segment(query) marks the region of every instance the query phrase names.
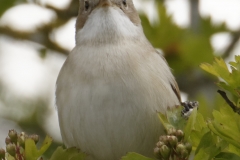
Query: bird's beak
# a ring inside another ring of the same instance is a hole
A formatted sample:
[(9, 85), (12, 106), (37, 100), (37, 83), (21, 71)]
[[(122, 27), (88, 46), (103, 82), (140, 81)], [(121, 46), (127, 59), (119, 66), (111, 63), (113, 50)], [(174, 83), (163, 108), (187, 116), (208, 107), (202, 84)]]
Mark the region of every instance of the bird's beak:
[(111, 0), (100, 0), (99, 5), (97, 6), (101, 7), (105, 7), (112, 6), (112, 4)]

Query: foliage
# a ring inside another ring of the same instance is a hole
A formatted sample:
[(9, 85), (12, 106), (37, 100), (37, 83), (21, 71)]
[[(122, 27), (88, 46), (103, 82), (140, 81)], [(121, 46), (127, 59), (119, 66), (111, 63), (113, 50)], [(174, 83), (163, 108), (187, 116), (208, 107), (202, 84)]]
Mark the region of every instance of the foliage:
[(173, 21), (171, 16), (167, 15), (166, 8), (163, 3), (156, 1), (157, 10), (158, 10), (159, 23), (156, 23), (152, 26), (149, 21), (145, 16), (141, 16), (143, 28), (146, 35), (155, 48), (159, 48), (163, 51), (165, 55), (168, 60), (169, 65), (174, 68), (174, 72), (179, 73), (185, 72), (198, 66), (203, 62), (211, 62), (214, 57), (213, 52), (213, 48), (211, 45), (210, 39), (214, 34), (227, 31), (225, 24), (215, 25), (211, 25), (211, 18), (204, 18), (200, 19), (198, 28), (198, 32), (193, 31), (192, 29), (186, 28), (182, 28), (176, 25)]
[[(10, 130), (7, 137), (5, 141), (6, 145), (6, 152), (4, 149), (0, 149), (0, 160), (39, 160), (37, 159), (43, 160), (42, 156), (50, 146), (52, 143), (52, 138), (48, 136), (47, 135), (42, 144), (39, 150), (37, 144), (39, 140), (39, 136), (37, 135), (27, 135), (27, 134), (23, 132), (18, 134), (15, 130)], [(57, 160), (61, 159), (66, 160), (84, 160), (86, 156), (85, 154), (80, 152), (78, 149), (74, 148), (63, 149), (62, 147), (58, 147), (52, 155), (50, 159), (51, 160)]]
[(235, 56), (235, 62), (230, 62), (229, 65), (230, 63), (231, 73), (228, 68), (228, 67), (224, 61), (225, 60), (216, 58), (214, 63), (212, 64), (214, 65), (206, 64), (202, 64), (200, 67), (206, 71), (216, 76), (221, 79), (220, 82), (217, 83), (219, 87), (223, 88), (223, 89), (232, 93), (234, 97), (240, 99), (240, 84), (239, 86), (240, 78), (240, 56)]
[[(221, 105), (218, 110), (214, 109), (212, 112), (212, 118), (204, 116), (203, 115), (206, 109), (200, 109), (194, 108), (191, 112), (191, 116), (187, 119), (181, 116), (180, 111), (183, 109), (180, 107), (170, 110), (165, 115), (159, 113), (159, 118), (167, 131), (167, 135), (161, 135), (153, 152), (158, 160), (187, 160), (192, 150), (194, 154), (194, 160), (210, 159), (225, 160), (235, 160), (240, 159), (240, 141), (239, 137), (240, 133), (240, 116), (237, 109), (239, 109), (239, 105), (236, 105), (240, 100), (239, 91), (240, 85), (238, 82), (240, 75), (240, 56), (235, 56), (235, 62), (229, 62), (231, 70), (230, 72), (225, 62), (221, 59), (216, 58), (214, 63), (212, 65), (208, 64), (202, 64), (200, 67), (206, 71), (218, 77), (220, 82), (216, 83), (223, 89), (233, 96), (234, 102), (230, 101), (227, 96), (223, 96), (227, 103)], [(46, 137), (39, 150), (36, 145), (39, 139), (37, 135), (28, 135), (24, 133), (18, 134), (15, 130), (10, 130), (7, 138), (6, 139), (6, 153), (1, 148), (0, 153), (0, 159), (4, 159), (3, 156), (8, 160), (36, 160), (43, 155), (44, 152), (48, 149), (52, 142), (51, 137)], [(66, 160), (84, 160), (88, 156), (74, 148), (64, 149), (62, 147), (58, 147), (50, 159), (51, 160), (63, 159)], [(152, 160), (136, 153), (129, 153), (121, 159), (124, 160)], [(230, 107), (230, 104), (235, 105), (235, 109)], [(202, 108), (207, 107), (205, 104), (199, 107)]]
[[(229, 33), (235, 37), (235, 33), (228, 29), (224, 24), (212, 25), (211, 18), (200, 18), (200, 20), (197, 33), (189, 27), (183, 28), (178, 26), (172, 21), (172, 17), (167, 14), (166, 7), (162, 1), (156, 1), (156, 6), (158, 13), (159, 23), (150, 24), (146, 15), (141, 15), (142, 24), (146, 35), (154, 47), (162, 49), (169, 63), (170, 67), (174, 69), (175, 76), (182, 91), (189, 93), (190, 97), (198, 100), (201, 104), (198, 110), (193, 110), (191, 115), (187, 121), (180, 116), (180, 107), (176, 110), (169, 111), (167, 115), (159, 115), (166, 129), (174, 128), (183, 130), (185, 135), (183, 143), (190, 142), (195, 153), (195, 159), (209, 159), (213, 158), (221, 160), (226, 159), (240, 159), (239, 138), (239, 115), (233, 111), (237, 112), (240, 105), (240, 90), (239, 86), (240, 58), (236, 57), (235, 62), (230, 62), (230, 71), (223, 59), (216, 59), (213, 65), (207, 64), (202, 64), (201, 67), (221, 80), (216, 84), (226, 91), (232, 102), (235, 107), (231, 109), (227, 104), (222, 104), (223, 100), (214, 95), (210, 98), (213, 104), (209, 104), (207, 100), (207, 95), (199, 95), (203, 88), (209, 87), (214, 88), (211, 78), (200, 72), (198, 66), (204, 62), (210, 63), (214, 58), (214, 51), (210, 39), (214, 34), (224, 32)], [(15, 39), (31, 41), (40, 44), (44, 47), (38, 51), (43, 59), (47, 57), (48, 50), (56, 51), (61, 54), (67, 54), (68, 50), (52, 41), (51, 36), (53, 32), (77, 15), (78, 7), (78, 1), (72, 0), (68, 8), (62, 10), (48, 5), (44, 6), (34, 0), (30, 2), (53, 11), (58, 17), (49, 24), (44, 24), (36, 30), (36, 33), (20, 33), (9, 28), (0, 25), (0, 34)], [(48, 102), (41, 102), (37, 101), (37, 110), (17, 122), (23, 130), (26, 130), (44, 135), (45, 131), (43, 130), (36, 117), (40, 118), (42, 123), (44, 117), (38, 115), (47, 115), (48, 110), (47, 108)], [(31, 139), (26, 140), (26, 150), (20, 149), (21, 154), (27, 152), (25, 155), (31, 159), (41, 155), (49, 146), (51, 140), (47, 137), (48, 144), (44, 143), (40, 149), (35, 145)], [(84, 158), (84, 154), (73, 148), (66, 150), (60, 147), (52, 155), (51, 160), (58, 159), (64, 155), (67, 159), (73, 159), (77, 157), (80, 159)], [(16, 97), (6, 96), (11, 97), (8, 104), (3, 97), (5, 93), (0, 83), (0, 104), (3, 100), (6, 107), (10, 114), (2, 117), (15, 121), (14, 112), (13, 106), (20, 107), (22, 100), (18, 101), (14, 104)], [(0, 17), (8, 10), (19, 4), (30, 3), (26, 0), (2, 0), (0, 3)], [(130, 153), (123, 158), (123, 160), (138, 158), (137, 159), (149, 159), (135, 153)], [(15, 159), (9, 154), (5, 154), (5, 150), (3, 155), (8, 160)], [(24, 103), (23, 112), (28, 113), (28, 106)], [(1, 154), (3, 150), (0, 150), (0, 160), (2, 159)], [(32, 107), (32, 101), (28, 105)], [(234, 43), (230, 42), (230, 46)]]
[(28, 135), (23, 132), (22, 133), (18, 133), (14, 130), (10, 130), (5, 140), (6, 146), (6, 152), (2, 148), (1, 151), (0, 160), (4, 159), (4, 155), (3, 157), (4, 154), (7, 160), (36, 160), (41, 156), (42, 156), (47, 149), (48, 149), (52, 142), (52, 138), (51, 138), (47, 136), (43, 142), (39, 150), (37, 146), (36, 146), (39, 140), (39, 136), (37, 135)]
[[(188, 123), (192, 123), (194, 119), (198, 121), (194, 123), (194, 126), (191, 130), (189, 141), (191, 141), (195, 149), (195, 160), (206, 159), (211, 159), (215, 157), (217, 159), (240, 159), (240, 141), (239, 137), (240, 133), (240, 115), (233, 110), (227, 103), (221, 105), (219, 110), (212, 110), (213, 119), (203, 118), (201, 111), (197, 113), (197, 116), (191, 115), (192, 119), (190, 118)], [(239, 94), (237, 94), (240, 86), (239, 82), (240, 72), (239, 68), (240, 62), (239, 60), (240, 56), (235, 56), (235, 62), (230, 62), (230, 68), (233, 70), (230, 72), (225, 62), (221, 59), (215, 59), (214, 65), (206, 64), (202, 64), (201, 68), (210, 73), (218, 77), (220, 82), (216, 83), (225, 90), (230, 92), (230, 94), (239, 100)], [(207, 107), (205, 106), (199, 106), (202, 107)]]
[[(184, 138), (186, 142), (190, 142), (192, 144), (192, 148), (195, 155), (193, 160), (212, 159), (231, 160), (235, 160), (240, 159), (240, 141), (239, 137), (240, 133), (240, 116), (235, 110), (230, 107), (227, 100), (227, 103), (221, 105), (218, 110), (212, 110), (212, 118), (203, 116), (204, 112), (208, 109), (193, 109), (192, 113), (186, 123), (182, 117), (178, 116), (177, 111), (179, 114), (179, 107), (174, 111), (168, 111), (167, 115), (160, 114), (160, 118), (166, 129), (168, 130), (173, 127), (180, 127), (184, 125), (176, 125), (176, 121), (185, 124), (184, 131), (185, 135)], [(221, 59), (216, 59), (213, 65), (207, 64), (202, 64), (201, 67), (208, 72), (218, 77), (221, 80), (217, 84), (222, 88), (230, 92), (231, 95), (237, 99), (233, 104), (237, 104), (240, 100), (239, 93), (240, 61), (240, 56), (235, 56), (235, 62), (229, 62), (231, 70), (230, 72), (225, 62)], [(167, 156), (167, 158), (160, 157), (160, 159), (174, 159)], [(208, 106), (204, 105), (199, 108), (203, 108)], [(235, 106), (239, 108), (239, 105)]]
[(86, 156), (87, 155), (81, 152), (77, 149), (75, 148), (63, 149), (63, 147), (58, 147), (51, 157), (50, 160), (57, 160), (61, 159), (68, 160), (84, 160)]
[(123, 159), (120, 160), (151, 160), (153, 159), (149, 158), (143, 156), (136, 153), (129, 153), (125, 156), (121, 158)]

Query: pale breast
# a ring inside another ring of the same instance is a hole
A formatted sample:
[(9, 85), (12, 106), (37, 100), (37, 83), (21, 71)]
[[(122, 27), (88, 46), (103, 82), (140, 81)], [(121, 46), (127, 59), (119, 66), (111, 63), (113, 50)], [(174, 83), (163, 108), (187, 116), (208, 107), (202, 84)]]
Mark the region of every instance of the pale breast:
[[(113, 46), (104, 46), (95, 48), (91, 47), (87, 47), (75, 48), (68, 58), (59, 75), (57, 83), (56, 99), (58, 110), (61, 131), (64, 143), (69, 147), (75, 146), (91, 155), (92, 159), (97, 160), (116, 160), (130, 151), (138, 152), (147, 156), (152, 156), (154, 146), (158, 139), (159, 135), (163, 133), (163, 128), (158, 118), (157, 112), (165, 112), (168, 107), (172, 107), (180, 103), (171, 88), (170, 83), (173, 79), (172, 74), (163, 60), (157, 54), (143, 53), (147, 51), (134, 47), (135, 43), (132, 44), (126, 43), (125, 47)], [(129, 49), (129, 45), (134, 49)]]

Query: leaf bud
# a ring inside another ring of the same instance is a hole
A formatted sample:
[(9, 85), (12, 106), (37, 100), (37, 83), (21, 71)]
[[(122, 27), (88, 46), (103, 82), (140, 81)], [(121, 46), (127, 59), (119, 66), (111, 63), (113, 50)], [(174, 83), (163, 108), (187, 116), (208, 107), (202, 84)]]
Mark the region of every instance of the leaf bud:
[(186, 149), (182, 151), (180, 155), (181, 158), (186, 159), (189, 155), (188, 151)]
[(185, 147), (189, 154), (191, 153), (192, 149), (192, 145), (190, 143), (186, 143), (185, 146)]
[(25, 148), (25, 142), (26, 136), (24, 132), (22, 132), (18, 137), (18, 141), (19, 145), (23, 148)]
[(162, 135), (164, 136), (160, 136), (159, 141), (165, 144), (165, 145), (168, 144), (168, 136)]
[(156, 147), (154, 149), (154, 154), (156, 158), (160, 159), (161, 158), (160, 153), (160, 148)]
[(18, 136), (16, 131), (14, 130), (9, 130), (9, 131), (8, 135), (11, 140), (11, 142), (15, 143), (16, 145), (17, 143)]
[(11, 142), (12, 144), (10, 137), (6, 137), (5, 142), (6, 145), (10, 144)]
[(181, 151), (182, 153), (185, 149), (186, 150), (185, 144), (184, 146), (182, 143), (179, 143), (176, 148), (176, 153), (179, 155), (181, 155)]
[(177, 145), (178, 141), (177, 137), (175, 136), (170, 136), (169, 139), (169, 143), (171, 147), (175, 147)]
[(170, 155), (171, 150), (170, 149), (170, 148), (165, 145), (163, 145), (162, 147), (161, 145), (160, 152), (160, 153), (163, 158), (164, 159), (168, 159)]
[(161, 141), (160, 141), (158, 142), (157, 142), (156, 146), (159, 148), (163, 145), (165, 144)]
[(179, 143), (184, 137), (184, 132), (181, 130), (177, 130), (176, 133), (176, 138), (177, 136)]
[(1, 148), (0, 149), (0, 160), (5, 159), (5, 150)]
[(176, 133), (176, 129), (174, 128), (169, 128), (167, 131), (168, 135), (175, 135)]
[(15, 157), (16, 153), (16, 145), (12, 143), (11, 143), (6, 146), (6, 150), (11, 156)]
[(39, 136), (35, 134), (34, 135), (30, 135), (29, 138), (31, 138), (35, 143), (36, 144), (37, 144), (39, 140)]

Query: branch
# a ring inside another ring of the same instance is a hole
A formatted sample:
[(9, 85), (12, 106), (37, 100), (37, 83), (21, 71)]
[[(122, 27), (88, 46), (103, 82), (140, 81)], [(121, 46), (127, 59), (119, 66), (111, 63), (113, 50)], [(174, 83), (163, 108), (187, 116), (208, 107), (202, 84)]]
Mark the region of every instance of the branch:
[(226, 102), (233, 110), (233, 111), (239, 114), (240, 114), (240, 109), (236, 106), (235, 106), (233, 102), (229, 100), (229, 99), (224, 91), (219, 90), (217, 91), (223, 98), (223, 100), (224, 98)]
[(225, 51), (222, 57), (225, 58), (226, 58), (230, 55), (232, 51), (235, 47), (240, 38), (240, 29), (239, 31), (232, 33), (233, 38), (231, 42)]
[(73, 17), (76, 17), (78, 14), (79, 2), (75, 0), (72, 0), (70, 4), (67, 8), (62, 10), (50, 5), (46, 5), (45, 7), (54, 11), (57, 15), (58, 19), (65, 21), (67, 21)]
[(72, 18), (77, 16), (78, 12), (78, 10), (79, 2), (75, 0), (72, 0), (70, 4), (67, 8), (62, 10), (50, 5), (44, 6), (43, 6), (37, 1), (34, 3), (40, 6), (53, 10), (57, 15), (57, 19), (49, 24), (47, 24), (37, 29), (36, 31), (32, 32), (23, 32), (14, 30), (8, 27), (6, 27), (0, 26), (0, 33), (1, 35), (5, 35), (16, 39), (22, 40), (26, 40), (34, 42), (44, 46), (48, 49), (56, 51), (62, 54), (66, 55), (70, 52), (67, 50), (53, 41), (49, 38), (51, 33), (52, 33), (53, 29), (57, 28), (65, 24)]
[(49, 37), (50, 32), (51, 32), (49, 28), (46, 26), (43, 27), (38, 29), (37, 31), (29, 33), (30, 32), (25, 32), (17, 31), (13, 30), (8, 27), (4, 27), (0, 26), (0, 34), (12, 37), (13, 38), (21, 40), (26, 40), (34, 42), (44, 46), (49, 49), (52, 50), (56, 51), (62, 54), (66, 55), (70, 52), (69, 51), (59, 45), (51, 40)]

